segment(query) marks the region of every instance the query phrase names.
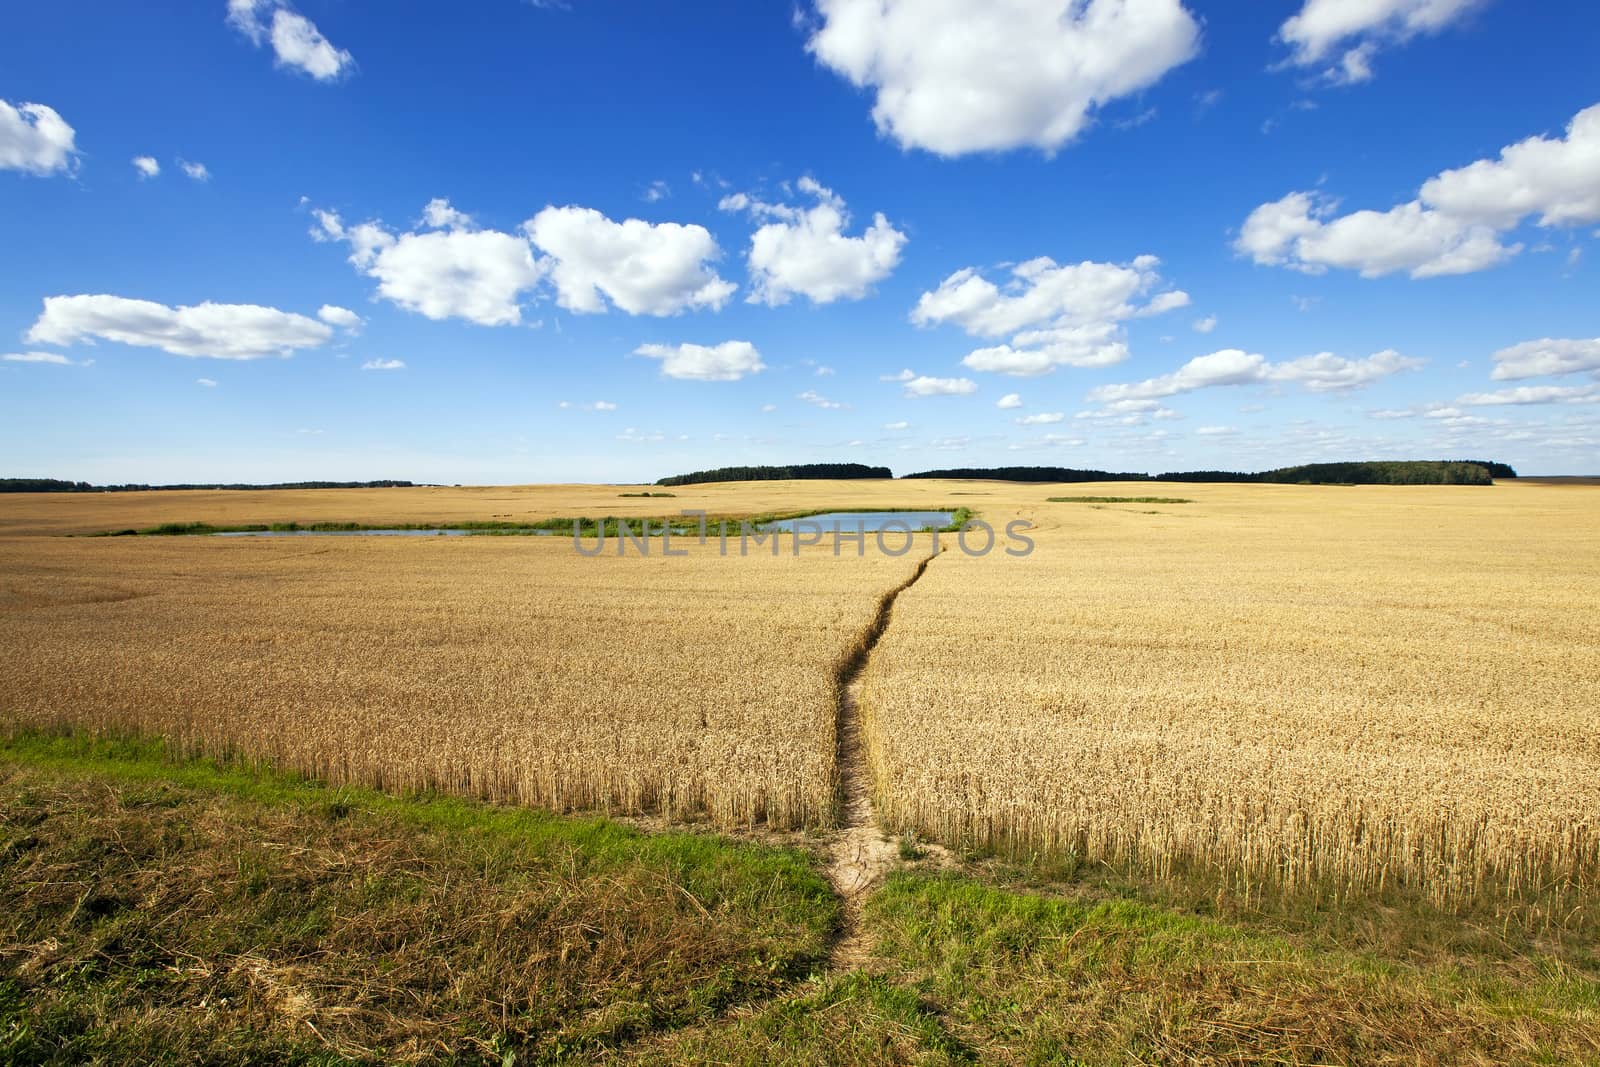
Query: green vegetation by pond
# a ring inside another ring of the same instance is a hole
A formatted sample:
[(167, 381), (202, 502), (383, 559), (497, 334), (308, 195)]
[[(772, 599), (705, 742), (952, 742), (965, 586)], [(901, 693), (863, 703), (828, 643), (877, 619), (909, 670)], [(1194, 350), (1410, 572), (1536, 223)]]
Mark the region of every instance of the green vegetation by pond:
[(1050, 503), (1090, 503), (1097, 504), (1120, 503), (1162, 504), (1181, 504), (1192, 503), (1192, 499), (1148, 496), (1130, 497), (1108, 496), (1065, 496), (1047, 498)]
[[(126, 529), (87, 535), (95, 537), (146, 536), (202, 536), (224, 534), (350, 534), (441, 533), (512, 536), (525, 535), (555, 535), (614, 538), (620, 536), (624, 524), (631, 536), (639, 536), (646, 522), (653, 534), (669, 527), (674, 536), (698, 535), (702, 526), (699, 517), (674, 515), (661, 517), (552, 518), (530, 522), (457, 520), (446, 523), (423, 523), (289, 522), (221, 525), (204, 522), (165, 523), (141, 529)], [(731, 535), (737, 535), (742, 522), (755, 530), (776, 523), (834, 513), (830, 508), (742, 515), (707, 515), (704, 528), (714, 537), (720, 524), (725, 524)], [(970, 508), (932, 509), (951, 512), (952, 522), (941, 531), (952, 532), (975, 516)], [(922, 513), (931, 509), (917, 508), (860, 508), (866, 514)]]

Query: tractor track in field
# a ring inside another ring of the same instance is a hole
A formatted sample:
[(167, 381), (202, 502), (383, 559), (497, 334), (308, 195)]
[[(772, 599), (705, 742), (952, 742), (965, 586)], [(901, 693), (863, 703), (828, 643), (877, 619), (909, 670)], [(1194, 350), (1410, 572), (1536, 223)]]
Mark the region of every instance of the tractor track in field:
[[(875, 614), (853, 652), (842, 663), (836, 675), (836, 761), (839, 777), (838, 790), (839, 826), (830, 843), (826, 876), (842, 902), (841, 922), (829, 957), (832, 970), (843, 970), (859, 966), (871, 959), (871, 941), (862, 920), (866, 899), (901, 861), (899, 843), (888, 836), (878, 819), (873, 799), (872, 774), (867, 758), (859, 704), (861, 677), (872, 653), (890, 623), (896, 598), (922, 577), (937, 553), (924, 558), (910, 577), (881, 597)], [(949, 861), (944, 849), (924, 844), (918, 847), (935, 859)]]

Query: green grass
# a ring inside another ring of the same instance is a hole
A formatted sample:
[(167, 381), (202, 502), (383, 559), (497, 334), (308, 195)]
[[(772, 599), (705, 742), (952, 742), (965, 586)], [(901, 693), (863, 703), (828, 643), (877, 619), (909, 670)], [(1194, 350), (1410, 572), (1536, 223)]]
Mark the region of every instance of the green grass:
[(810, 1064), (986, 1063), (1104, 1065), (1136, 1063), (1407, 1064), (1600, 1064), (1600, 989), (1594, 974), (1547, 958), (1513, 961), (1468, 952), (1441, 958), (1406, 945), (1389, 950), (1341, 944), (1316, 926), (1282, 928), (1264, 916), (1225, 918), (1072, 884), (1025, 890), (988, 870), (979, 875), (911, 870), (896, 873), (866, 905), (879, 959), (862, 971), (815, 978), (756, 1012), (648, 1040), (611, 1058), (648, 1063)]
[[(700, 518), (677, 515), (664, 517), (606, 517), (552, 518), (526, 522), (499, 520), (468, 520), (434, 523), (396, 523), (374, 524), (340, 521), (263, 523), (219, 525), (201, 521), (165, 523), (141, 529), (126, 529), (88, 535), (98, 537), (143, 536), (198, 536), (232, 533), (356, 532), (380, 530), (431, 531), (462, 530), (475, 535), (543, 535), (597, 537), (603, 532), (607, 538), (617, 538), (624, 523), (632, 536), (639, 536), (643, 523), (648, 522), (654, 535), (669, 526), (674, 536), (699, 535)], [(705, 521), (708, 536), (715, 536), (720, 524), (726, 523), (731, 536), (737, 536), (741, 522), (755, 529), (772, 522), (808, 518), (840, 509), (836, 508), (816, 508), (805, 510), (768, 512), (751, 515), (708, 515)], [(891, 513), (934, 510), (952, 510), (953, 520), (941, 532), (953, 532), (976, 514), (970, 508), (854, 508), (850, 510)], [(674, 496), (670, 493), (621, 494), (625, 496)]]
[(1134, 1062), (1441, 1063), (1481, 1058), (1490, 1062), (1568, 1062), (1581, 1049), (1596, 1052), (1593, 978), (1566, 972), (1576, 995), (1554, 995), (1539, 983), (1485, 982), (1465, 966), (1420, 967), (1407, 960), (1312, 942), (1250, 923), (1217, 919), (1129, 899), (1019, 892), (954, 875), (896, 875), (868, 907), (883, 951), (908, 972), (920, 975), (919, 991), (945, 1006), (955, 1032), (983, 1033), (986, 1042), (1024, 1051), (1022, 1062)]
[(811, 978), (795, 992), (754, 1013), (740, 1015), (723, 1022), (645, 1041), (607, 1061), (646, 1064), (709, 1063), (757, 1067), (779, 1064), (878, 1067), (906, 1064), (969, 1064), (1007, 1061), (991, 1056), (986, 1059), (950, 1030), (938, 1006), (925, 999), (915, 984), (883, 974), (856, 970)]
[(158, 744), (27, 735), (0, 743), (0, 1063), (494, 1061), (538, 1062), (599, 1053), (651, 1034), (710, 1020), (739, 1005), (766, 1000), (817, 970), (837, 919), (836, 902), (808, 854), (685, 832), (648, 834), (599, 818), (570, 818), (437, 796), (404, 798), (205, 762), (168, 760)]
[[(945, 526), (941, 528), (940, 532), (958, 532), (966, 523), (978, 517), (974, 510), (965, 506), (960, 506), (950, 510), (952, 517), (950, 522)], [(945, 509), (926, 509), (930, 510), (947, 510)]]
[(865, 968), (829, 972), (822, 964), (839, 909), (809, 854), (686, 832), (643, 833), (605, 819), (567, 817), (440, 796), (399, 797), (205, 761), (174, 761), (155, 743), (27, 735), (0, 742), (0, 1062), (550, 1063), (917, 1064), (1333, 1063), (1350, 1064), (1600, 1064), (1600, 944), (1594, 918), (1496, 909), (1453, 915), (1401, 894), (1355, 901), (1230, 896), (1202, 877), (1161, 883), (1091, 865), (967, 857), (960, 870), (940, 870), (914, 837), (900, 839), (904, 863), (865, 906), (875, 957)]
[(1063, 496), (1047, 498), (1050, 503), (1086, 503), (1097, 504), (1120, 503), (1162, 504), (1180, 504), (1193, 503), (1192, 499), (1149, 496), (1128, 497), (1114, 496)]

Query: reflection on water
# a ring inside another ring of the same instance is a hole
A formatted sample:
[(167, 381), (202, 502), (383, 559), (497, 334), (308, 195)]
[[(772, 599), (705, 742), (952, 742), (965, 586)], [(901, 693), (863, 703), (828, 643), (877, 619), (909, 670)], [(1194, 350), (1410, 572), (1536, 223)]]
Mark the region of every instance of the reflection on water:
[[(895, 530), (903, 528), (918, 530), (947, 527), (953, 519), (953, 513), (946, 511), (912, 511), (890, 512), (875, 511), (871, 512), (834, 512), (794, 519), (776, 521), (763, 526), (763, 530), (794, 531), (800, 523), (809, 524), (807, 528), (819, 527), (826, 532), (832, 532), (836, 524), (842, 532), (854, 533), (859, 529), (869, 532), (876, 532), (888, 527)], [(903, 527), (890, 524), (903, 523)]]

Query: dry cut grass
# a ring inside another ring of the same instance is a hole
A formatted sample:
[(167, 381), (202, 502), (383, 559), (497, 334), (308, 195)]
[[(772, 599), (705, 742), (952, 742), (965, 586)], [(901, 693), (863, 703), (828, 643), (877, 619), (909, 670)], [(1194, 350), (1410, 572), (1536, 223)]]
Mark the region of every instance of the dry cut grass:
[(73, 539), (20, 538), (0, 541), (0, 727), (80, 728), (105, 733), (141, 732), (165, 738), (186, 754), (240, 755), (328, 780), (402, 790), (437, 790), (555, 808), (659, 812), (673, 818), (707, 817), (721, 827), (830, 825), (835, 815), (834, 673), (868, 626), (879, 595), (911, 574), (917, 558), (763, 555), (725, 559), (691, 544), (689, 558), (581, 558), (565, 538)]
[(1028, 560), (944, 554), (901, 599), (866, 672), (861, 702), (880, 807), (892, 823), (948, 842), (1077, 856), (1168, 874), (1195, 868), (1221, 873), (1241, 888), (1331, 885), (1341, 892), (1410, 885), (1441, 903), (1507, 891), (1526, 897), (1593, 888), (1600, 866), (1600, 494), (1573, 488), (1334, 488), (1185, 486), (1194, 503), (1161, 511), (1036, 506), (1038, 550)]

